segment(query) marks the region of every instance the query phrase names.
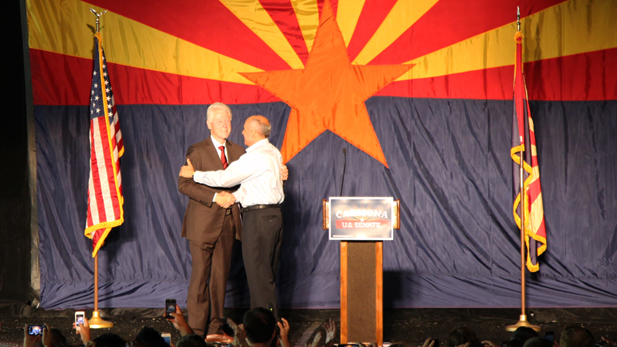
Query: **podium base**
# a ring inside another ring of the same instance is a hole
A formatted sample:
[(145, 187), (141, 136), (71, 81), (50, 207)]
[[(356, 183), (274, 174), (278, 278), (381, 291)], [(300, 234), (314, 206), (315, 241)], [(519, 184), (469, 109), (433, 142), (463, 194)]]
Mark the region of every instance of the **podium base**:
[(90, 329), (94, 329), (109, 328), (113, 327), (115, 325), (111, 322), (105, 320), (101, 318), (98, 311), (93, 311), (92, 316), (88, 321), (90, 328)]
[(506, 331), (512, 332), (514, 331), (520, 327), (527, 327), (532, 329), (535, 331), (539, 331), (541, 330), (540, 326), (535, 325), (531, 324), (527, 321), (526, 315), (520, 315), (519, 321), (515, 324), (506, 326)]

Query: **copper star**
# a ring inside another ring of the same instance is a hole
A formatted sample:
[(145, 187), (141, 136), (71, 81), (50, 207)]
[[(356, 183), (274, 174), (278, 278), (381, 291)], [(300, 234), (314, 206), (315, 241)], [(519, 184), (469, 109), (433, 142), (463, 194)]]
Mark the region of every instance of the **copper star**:
[(412, 65), (397, 65), (365, 66), (351, 65), (342, 35), (334, 17), (329, 1), (325, 1), (321, 15), (313, 46), (304, 69), (262, 72), (258, 73), (242, 73), (243, 76), (277, 96), (292, 108), (289, 118), (281, 152), (286, 163), (324, 131), (329, 130), (371, 156), (387, 167), (387, 163), (378, 139), (371, 122), (364, 101), (388, 84), (411, 69)]

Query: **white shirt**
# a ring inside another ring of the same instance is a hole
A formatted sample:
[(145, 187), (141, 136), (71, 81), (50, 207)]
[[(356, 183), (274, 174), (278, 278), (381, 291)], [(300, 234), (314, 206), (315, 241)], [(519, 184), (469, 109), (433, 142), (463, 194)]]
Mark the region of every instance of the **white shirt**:
[(227, 148), (225, 145), (226, 140), (222, 143), (220, 143), (216, 140), (215, 140), (213, 136), (211, 136), (211, 139), (219, 157), (220, 160), (221, 156), (221, 151), (219, 148), (220, 146), (224, 146), (225, 148), (225, 156), (227, 160), (228, 158), (227, 152)]
[(215, 187), (231, 187), (241, 184), (240, 188), (233, 194), (238, 201), (245, 207), (261, 204), (278, 204), (283, 202), (284, 198), (283, 185), (280, 172), (282, 164), (282, 157), (279, 151), (276, 147), (269, 143), (268, 139), (263, 139), (249, 147), (243, 155), (237, 160), (230, 163), (226, 170), (212, 171), (195, 171), (193, 178), (195, 182)]

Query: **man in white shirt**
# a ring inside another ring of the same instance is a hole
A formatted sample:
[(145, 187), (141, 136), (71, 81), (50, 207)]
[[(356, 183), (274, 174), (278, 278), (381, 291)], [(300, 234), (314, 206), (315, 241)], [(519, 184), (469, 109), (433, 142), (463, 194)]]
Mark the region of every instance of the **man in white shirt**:
[(228, 197), (229, 203), (240, 202), (243, 207), (243, 220), (242, 251), (250, 292), (251, 308), (262, 307), (271, 307), (278, 318), (275, 281), (283, 230), (281, 204), (284, 199), (283, 184), (281, 176), (282, 157), (278, 149), (268, 142), (271, 127), (269, 121), (264, 116), (251, 116), (246, 120), (242, 134), (248, 147), (245, 154), (228, 166), (226, 170), (212, 171), (195, 171), (191, 162), (181, 168), (180, 176), (187, 178), (192, 177), (195, 182), (214, 187), (232, 187), (240, 184), (240, 188)]

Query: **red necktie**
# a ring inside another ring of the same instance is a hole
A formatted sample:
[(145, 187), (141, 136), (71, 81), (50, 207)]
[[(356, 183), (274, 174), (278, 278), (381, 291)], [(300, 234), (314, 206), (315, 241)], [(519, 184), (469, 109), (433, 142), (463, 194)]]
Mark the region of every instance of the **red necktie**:
[(228, 165), (228, 163), (225, 154), (225, 147), (223, 146), (221, 146), (217, 148), (219, 148), (221, 152), (221, 161), (224, 169), (226, 169)]

